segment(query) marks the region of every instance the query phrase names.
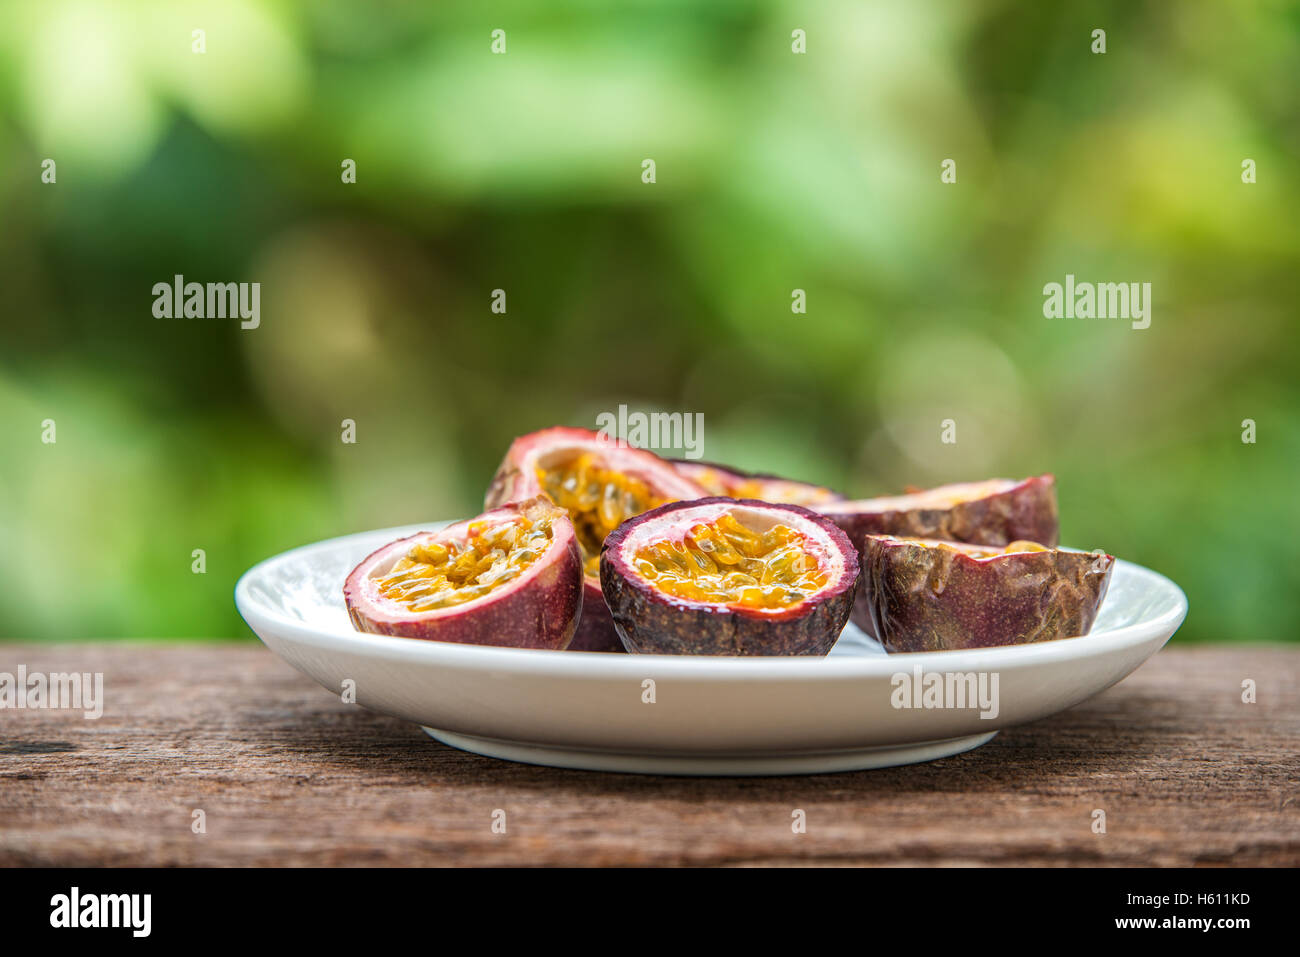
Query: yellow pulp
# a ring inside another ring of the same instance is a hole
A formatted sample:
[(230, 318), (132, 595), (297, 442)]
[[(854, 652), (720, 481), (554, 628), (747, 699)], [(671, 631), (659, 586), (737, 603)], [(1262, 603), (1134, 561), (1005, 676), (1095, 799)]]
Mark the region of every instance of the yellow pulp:
[(557, 504), (567, 510), (572, 521), (583, 558), (585, 575), (598, 576), (600, 549), (607, 535), (627, 519), (674, 499), (658, 498), (645, 483), (621, 472), (606, 468), (593, 453), (583, 453), (570, 462), (555, 468), (537, 468), (537, 476), (544, 492)]
[(780, 495), (774, 496), (769, 495), (769, 488), (759, 481), (746, 479), (722, 494), (726, 494), (730, 497), (766, 500), (787, 504), (809, 505), (830, 500), (830, 493), (799, 486), (787, 487)]
[(939, 548), (956, 551), (977, 559), (983, 559), (995, 557), (1006, 554), (1051, 551), (1046, 547), (1038, 543), (1025, 540), (1018, 540), (1003, 547), (989, 546), (974, 546), (944, 542), (936, 543)]
[(675, 597), (704, 602), (728, 604), (755, 609), (776, 610), (792, 606), (826, 585), (829, 577), (804, 547), (802, 535), (781, 524), (760, 535), (727, 513), (711, 523), (694, 525), (682, 541), (658, 541), (639, 550), (634, 559), (636, 570), (660, 590)]
[(690, 477), (712, 495), (743, 499), (757, 499), (775, 503), (807, 505), (829, 501), (832, 497), (829, 491), (813, 486), (793, 485), (783, 486), (780, 495), (772, 495), (773, 485), (755, 478), (740, 478), (730, 482), (728, 477), (713, 469), (701, 469), (690, 473)]
[(552, 538), (551, 513), (534, 511), (507, 522), (492, 525), (479, 521), (470, 524), (466, 542), (448, 541), (418, 544), (394, 564), (388, 572), (376, 581), (383, 597), (399, 602), (414, 612), (423, 612), (455, 605), (481, 597), (520, 575), (545, 552)]
[(713, 469), (703, 469), (689, 473), (690, 478), (698, 483), (711, 495), (717, 496), (744, 497), (733, 493), (726, 485), (721, 474)]

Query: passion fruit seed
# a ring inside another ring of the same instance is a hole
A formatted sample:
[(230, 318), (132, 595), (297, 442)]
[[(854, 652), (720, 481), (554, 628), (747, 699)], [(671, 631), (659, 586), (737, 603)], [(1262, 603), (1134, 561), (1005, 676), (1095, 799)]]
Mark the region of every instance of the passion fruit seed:
[(694, 524), (681, 540), (666, 539), (641, 548), (634, 557), (635, 569), (657, 588), (672, 596), (695, 601), (733, 605), (754, 609), (780, 609), (792, 606), (826, 585), (829, 578), (805, 547), (803, 536), (785, 525), (776, 525), (763, 534), (753, 531), (727, 512), (713, 522)]
[(605, 538), (625, 520), (674, 499), (657, 497), (645, 483), (624, 473), (604, 467), (595, 454), (588, 452), (559, 467), (537, 469), (537, 476), (542, 488), (554, 502), (568, 512), (574, 527), (583, 559), (585, 575), (592, 577), (598, 576), (600, 550)]
[(552, 538), (552, 520), (558, 512), (535, 510), (503, 523), (491, 524), (481, 521), (470, 523), (465, 544), (449, 541), (417, 544), (384, 575), (377, 579), (378, 592), (385, 598), (398, 602), (416, 613), (453, 606), (479, 598), (519, 576), (547, 550)]

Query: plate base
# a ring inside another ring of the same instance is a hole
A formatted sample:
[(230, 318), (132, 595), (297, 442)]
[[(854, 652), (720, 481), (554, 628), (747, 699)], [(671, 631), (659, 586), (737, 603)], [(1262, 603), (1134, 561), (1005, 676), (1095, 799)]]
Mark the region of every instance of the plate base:
[(424, 727), (425, 731), (436, 740), (458, 749), (490, 757), (523, 763), (573, 769), (648, 774), (692, 776), (760, 776), (797, 775), (865, 770), (925, 762), (962, 753), (985, 744), (995, 736), (996, 731), (973, 735), (911, 744), (825, 752), (677, 755), (572, 749), (461, 734)]

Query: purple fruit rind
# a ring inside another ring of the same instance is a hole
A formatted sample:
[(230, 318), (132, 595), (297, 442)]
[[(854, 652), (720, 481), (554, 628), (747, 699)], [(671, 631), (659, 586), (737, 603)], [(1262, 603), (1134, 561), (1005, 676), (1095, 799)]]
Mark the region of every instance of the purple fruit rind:
[(868, 609), (877, 638), (889, 652), (919, 652), (1032, 643), (1088, 634), (1107, 589), (1114, 561), (1110, 555), (1055, 550), (1006, 554), (981, 559), (933, 544), (904, 541), (888, 537), (870, 537), (865, 544), (861, 603)]
[[(848, 622), (861, 568), (855, 549), (841, 530), (821, 516), (803, 507), (724, 497), (710, 497), (692, 501), (669, 503), (628, 520), (607, 537), (600, 558), (600, 577), (606, 604), (627, 650), (633, 653), (714, 655), (826, 655)], [(720, 515), (727, 506), (793, 513), (814, 524), (840, 555), (844, 565), (839, 578), (806, 600), (777, 616), (744, 609), (721, 608), (668, 595), (643, 579), (620, 554), (620, 545), (641, 525), (659, 520), (680, 509), (718, 505)]]
[(1002, 547), (1014, 541), (1025, 540), (1053, 547), (1058, 543), (1059, 521), (1054, 475), (1045, 474), (1026, 479), (997, 492), (944, 507), (921, 507), (909, 509), (854, 510), (873, 501), (834, 503), (816, 507), (816, 511), (833, 521), (844, 530), (856, 547), (861, 549), (867, 535), (888, 535), (928, 538)]
[(372, 553), (349, 574), (344, 587), (345, 600), (354, 626), (360, 631), (408, 638), (523, 648), (563, 650), (571, 643), (582, 611), (583, 581), (581, 555), (570, 521), (564, 516), (554, 519), (551, 545), (516, 580), (508, 582), (479, 599), (431, 612), (404, 612), (398, 604), (377, 596), (374, 586), (367, 581), (369, 569), (378, 557), (393, 550), (401, 551), (419, 539), (444, 540), (464, 537), (470, 522), (499, 519), (519, 509), (511, 504), (435, 532), (424, 532), (391, 542)]
[(601, 587), (590, 578), (584, 578), (582, 613), (574, 637), (566, 650), (624, 654), (626, 650), (605, 602)]
[[(1020, 481), (1000, 491), (944, 507), (888, 508), (877, 511), (861, 508), (876, 500), (826, 504), (815, 509), (843, 529), (860, 553), (869, 534), (946, 540), (993, 546), (1004, 546), (1014, 541), (1025, 540), (1053, 547), (1058, 543), (1059, 519), (1054, 475), (1044, 474)], [(868, 635), (875, 636), (874, 625), (865, 604), (859, 599), (853, 610), (852, 621)]]

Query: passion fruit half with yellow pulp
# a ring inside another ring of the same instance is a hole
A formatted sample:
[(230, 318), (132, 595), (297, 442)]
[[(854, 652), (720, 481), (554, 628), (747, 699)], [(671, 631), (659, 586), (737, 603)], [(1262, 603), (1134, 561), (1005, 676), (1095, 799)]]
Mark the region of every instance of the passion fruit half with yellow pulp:
[(633, 448), (604, 434), (577, 428), (554, 427), (517, 438), (511, 445), (486, 494), (487, 507), (542, 494), (567, 511), (575, 531), (585, 572), (583, 614), (569, 650), (619, 652), (625, 651), (602, 595), (599, 576), (600, 550), (607, 536), (626, 520), (668, 502), (705, 497), (705, 489), (675, 471), (671, 464), (649, 451)]
[(709, 495), (760, 500), (773, 503), (802, 505), (808, 507), (844, 500), (844, 496), (830, 489), (817, 485), (760, 473), (749, 473), (716, 464), (689, 460), (671, 460), (671, 464), (680, 474), (702, 486)]
[[(1054, 475), (1046, 474), (1018, 481), (1006, 479), (951, 484), (898, 496), (829, 503), (813, 507), (844, 530), (860, 553), (869, 535), (890, 535), (964, 542), (982, 545), (1003, 546), (1014, 541), (1030, 541), (1049, 546), (1057, 545), (1059, 522)], [(851, 620), (869, 635), (876, 635), (866, 606), (860, 599)]]
[(1088, 553), (1048, 548), (1031, 541), (1016, 541), (1003, 546), (982, 546), (932, 540), (870, 535), (865, 544), (861, 603), (868, 608), (878, 640), (889, 652), (919, 652), (1033, 643), (1088, 634), (1107, 590), (1114, 559), (1103, 552)]
[(849, 618), (860, 576), (859, 556), (843, 532), (827, 520), (802, 507), (719, 497), (664, 505), (625, 522), (607, 538), (600, 559), (600, 578), (606, 603), (627, 651), (637, 653), (750, 656), (824, 655), (833, 647)]
[(349, 614), (357, 630), (378, 634), (462, 643), (559, 650), (570, 645), (581, 613), (583, 594), (582, 564), (577, 539), (567, 513), (543, 497), (504, 506), (437, 531), (421, 533), (386, 544), (362, 561), (348, 576), (343, 590)]

